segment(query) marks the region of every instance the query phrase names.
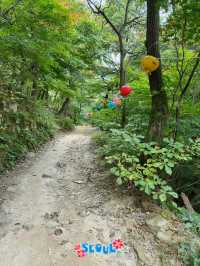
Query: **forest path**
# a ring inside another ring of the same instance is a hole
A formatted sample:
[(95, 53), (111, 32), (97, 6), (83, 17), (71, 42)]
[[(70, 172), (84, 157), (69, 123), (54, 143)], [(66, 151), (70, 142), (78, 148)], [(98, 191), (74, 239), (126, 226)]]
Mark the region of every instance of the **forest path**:
[[(68, 134), (61, 133), (34, 156), (30, 156), (13, 171), (4, 176), (0, 180), (0, 261), (0, 266), (113, 266), (139, 266), (143, 265), (154, 266), (173, 266), (180, 265), (175, 254), (168, 246), (159, 242), (146, 224), (145, 220), (153, 208), (149, 202), (141, 203), (141, 198), (127, 189), (117, 188), (109, 174), (96, 163), (97, 158), (94, 152), (94, 145), (91, 145), (91, 139), (94, 129), (87, 127), (77, 127), (75, 131)], [(119, 254), (89, 254), (83, 258), (79, 258), (74, 250), (76, 244), (84, 242), (95, 244), (100, 243), (106, 245), (119, 238), (126, 244)], [(146, 205), (149, 209), (145, 211)]]

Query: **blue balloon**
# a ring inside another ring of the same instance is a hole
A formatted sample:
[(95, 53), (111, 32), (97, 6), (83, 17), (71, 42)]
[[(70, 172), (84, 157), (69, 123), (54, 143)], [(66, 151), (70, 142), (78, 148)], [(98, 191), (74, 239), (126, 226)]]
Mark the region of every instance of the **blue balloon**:
[(112, 101), (109, 101), (108, 106), (109, 109), (114, 109), (118, 106)]

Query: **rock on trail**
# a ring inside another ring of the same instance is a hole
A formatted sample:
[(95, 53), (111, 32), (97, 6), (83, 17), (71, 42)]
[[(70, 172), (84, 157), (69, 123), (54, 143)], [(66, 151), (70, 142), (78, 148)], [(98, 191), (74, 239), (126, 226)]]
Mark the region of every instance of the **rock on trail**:
[[(181, 265), (177, 258), (176, 248), (177, 244), (173, 237), (173, 246), (170, 242), (174, 232), (169, 223), (162, 216), (159, 220), (161, 210), (139, 193), (128, 189), (116, 187), (114, 180), (98, 163), (91, 137), (95, 130), (88, 127), (77, 127), (75, 131), (68, 134), (61, 133), (52, 141), (46, 145), (41, 151), (34, 155), (30, 154), (25, 161), (17, 166), (15, 170), (0, 178), (0, 266), (113, 266), (177, 266)], [(116, 239), (121, 239), (125, 245), (120, 253), (108, 255), (98, 254), (88, 255), (83, 258), (79, 258), (74, 250), (75, 245), (84, 242), (95, 244), (99, 243), (106, 245)]]

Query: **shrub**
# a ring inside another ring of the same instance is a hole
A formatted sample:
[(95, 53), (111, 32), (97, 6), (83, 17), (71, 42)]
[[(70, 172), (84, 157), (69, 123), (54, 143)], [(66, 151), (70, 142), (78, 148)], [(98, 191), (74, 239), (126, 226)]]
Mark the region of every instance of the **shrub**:
[(52, 137), (56, 129), (56, 124), (54, 115), (39, 101), (34, 103), (30, 101), (25, 104), (20, 106), (19, 110), (15, 111), (11, 110), (5, 111), (4, 109), (3, 112), (1, 125), (0, 140), (0, 173), (6, 169), (11, 168), (15, 165), (17, 161), (23, 157), (27, 151), (31, 150), (35, 150), (39, 147), (50, 138)]
[(186, 209), (182, 208), (180, 213), (179, 214), (179, 215), (181, 219), (185, 224), (185, 228), (190, 231), (196, 236), (189, 241), (188, 240), (181, 244), (179, 248), (179, 254), (181, 258), (186, 266), (199, 266), (200, 264), (200, 246), (198, 236), (200, 236), (200, 214), (196, 212), (192, 213), (189, 213)]
[(199, 154), (200, 142), (198, 141), (191, 141), (188, 146), (178, 142), (173, 142), (173, 140), (165, 139), (162, 148), (153, 142), (147, 143), (144, 142), (144, 137), (139, 135), (133, 134), (125, 130), (119, 130), (115, 129), (110, 131), (105, 139), (105, 143), (103, 147), (99, 148), (99, 152), (104, 155), (107, 162), (111, 167), (111, 171), (117, 178), (116, 182), (120, 185), (126, 182), (131, 182), (142, 191), (143, 191), (148, 195), (152, 196), (153, 199), (158, 200), (162, 203), (171, 203), (176, 206), (172, 199), (179, 197), (168, 184), (166, 180), (171, 176), (175, 166), (181, 162), (192, 160), (192, 156)]
[(184, 265), (189, 266), (199, 266), (200, 264), (200, 251), (196, 242), (196, 241), (192, 240), (194, 241), (186, 243), (181, 244), (179, 250), (179, 254), (181, 258), (184, 263)]
[(62, 129), (69, 130), (73, 130), (74, 129), (74, 125), (72, 119), (68, 117), (64, 117), (66, 118), (61, 118), (59, 122), (60, 125)]
[(117, 108), (116, 110), (102, 109), (103, 110), (93, 113), (93, 114), (91, 118), (91, 123), (96, 126), (103, 130), (108, 130), (111, 128), (120, 128), (120, 118), (119, 111)]
[(103, 146), (105, 144), (105, 140), (107, 136), (107, 134), (101, 131), (97, 132), (92, 135), (92, 140), (99, 146)]
[(185, 224), (185, 227), (191, 231), (196, 235), (199, 235), (200, 237), (200, 214), (196, 212), (192, 213), (187, 213), (189, 212), (185, 209), (181, 209), (181, 211), (179, 215), (181, 219)]

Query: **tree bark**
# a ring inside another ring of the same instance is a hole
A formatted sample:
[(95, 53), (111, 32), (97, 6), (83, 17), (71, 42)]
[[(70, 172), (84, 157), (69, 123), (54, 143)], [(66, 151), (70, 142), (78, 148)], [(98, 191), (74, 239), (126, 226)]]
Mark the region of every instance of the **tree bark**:
[(61, 107), (59, 111), (58, 112), (59, 116), (60, 115), (62, 114), (66, 116), (69, 115), (69, 111), (68, 108), (69, 110), (69, 105), (70, 99), (68, 98), (66, 98)]
[[(159, 143), (163, 140), (163, 134), (166, 124), (168, 117), (168, 102), (166, 93), (163, 87), (163, 83), (161, 65), (160, 63), (160, 67), (149, 75), (149, 79), (150, 89), (152, 97), (152, 105), (149, 122), (148, 130), (146, 138), (147, 141), (155, 141)], [(160, 24), (159, 13), (160, 6), (159, 5), (159, 0), (147, 0), (147, 37), (146, 35), (147, 54), (160, 58), (159, 35), (159, 28)]]
[[(120, 34), (118, 35), (119, 39), (120, 56), (120, 67), (119, 71), (120, 83), (120, 87), (126, 84), (126, 73), (125, 69), (124, 64), (125, 57), (126, 55), (123, 43), (123, 39), (121, 35)], [(122, 112), (121, 123), (121, 127), (124, 128), (127, 123), (127, 119), (126, 100), (124, 99), (122, 107)]]
[(126, 57), (123, 41), (123, 39), (121, 35), (119, 35), (119, 40), (120, 56), (120, 71), (119, 69), (120, 75), (120, 87), (124, 85), (125, 85), (126, 81), (126, 75), (124, 65), (125, 55)]

